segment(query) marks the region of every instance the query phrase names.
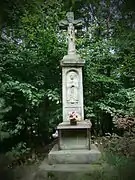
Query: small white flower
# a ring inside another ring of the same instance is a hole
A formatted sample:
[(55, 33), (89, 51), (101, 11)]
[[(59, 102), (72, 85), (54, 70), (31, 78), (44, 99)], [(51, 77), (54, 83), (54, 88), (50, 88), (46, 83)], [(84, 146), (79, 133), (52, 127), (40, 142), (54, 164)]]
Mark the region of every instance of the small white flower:
[(56, 104), (59, 104), (59, 101), (57, 101)]
[(58, 131), (56, 130), (57, 131), (53, 134), (52, 135), (53, 138), (57, 138), (58, 136)]

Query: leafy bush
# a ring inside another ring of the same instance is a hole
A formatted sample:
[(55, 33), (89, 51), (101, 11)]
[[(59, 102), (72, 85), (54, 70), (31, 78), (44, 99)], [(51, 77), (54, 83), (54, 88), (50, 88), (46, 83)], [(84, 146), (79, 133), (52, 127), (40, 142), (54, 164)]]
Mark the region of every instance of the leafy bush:
[(135, 118), (133, 117), (127, 116), (121, 117), (117, 115), (118, 116), (114, 116), (113, 121), (115, 125), (118, 129), (123, 129), (125, 133), (126, 131), (130, 133), (135, 133)]
[(11, 109), (11, 107), (10, 106), (6, 106), (5, 101), (3, 98), (0, 98), (0, 142), (5, 139), (9, 137), (10, 137), (10, 135), (8, 131), (6, 131), (8, 130), (4, 128), (4, 126), (6, 123), (4, 120), (4, 115), (10, 111)]
[(15, 147), (12, 147), (11, 151), (7, 152), (6, 155), (10, 160), (12, 165), (14, 162), (21, 163), (25, 162), (26, 158), (27, 160), (27, 155), (29, 154), (31, 149), (29, 147), (28, 149), (26, 143), (22, 142), (18, 143)]
[(103, 137), (101, 141), (102, 141), (104, 147), (106, 152), (113, 153), (115, 155), (120, 156), (124, 156), (128, 157), (135, 158), (135, 135), (133, 136), (129, 135), (131, 134), (126, 134), (122, 137), (123, 136), (119, 136), (115, 134), (112, 135)]
[[(53, 130), (61, 120), (62, 111), (61, 110), (61, 77), (60, 60), (62, 57), (65, 50), (63, 47), (63, 36), (61, 36), (59, 42), (58, 25), (60, 17), (63, 16), (63, 11), (61, 11), (62, 6), (61, 1), (48, 1), (41, 6), (35, 7), (35, 11), (31, 12), (24, 12), (20, 17), (18, 23), (9, 28), (8, 26), (1, 29), (0, 46), (0, 74), (1, 78), (0, 83), (0, 136), (1, 140), (6, 134), (3, 132), (7, 132), (12, 141), (4, 141), (6, 146), (10, 149), (17, 144), (22, 142), (26, 142), (26, 139), (29, 147), (35, 147), (38, 145), (46, 145), (50, 141), (50, 137)], [(6, 105), (2, 105), (3, 101)]]

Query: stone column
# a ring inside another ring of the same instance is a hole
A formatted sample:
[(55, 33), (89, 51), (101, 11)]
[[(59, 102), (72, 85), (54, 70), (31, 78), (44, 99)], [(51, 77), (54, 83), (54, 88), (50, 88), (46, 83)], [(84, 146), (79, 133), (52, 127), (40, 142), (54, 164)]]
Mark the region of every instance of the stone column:
[(82, 71), (82, 67), (83, 67), (85, 62), (81, 59), (79, 55), (74, 54), (65, 55), (61, 62), (62, 70), (62, 96), (63, 102), (62, 100), (63, 112), (63, 121), (69, 121), (68, 117), (70, 112), (76, 111), (80, 116), (83, 121), (84, 119), (83, 94), (83, 86)]

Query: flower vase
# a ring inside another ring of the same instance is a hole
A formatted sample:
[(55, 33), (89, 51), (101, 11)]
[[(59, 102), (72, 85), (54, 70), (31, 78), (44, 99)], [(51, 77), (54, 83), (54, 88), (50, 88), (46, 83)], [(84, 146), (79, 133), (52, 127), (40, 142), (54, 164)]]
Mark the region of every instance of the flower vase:
[(70, 119), (70, 125), (77, 125), (77, 123), (76, 119)]

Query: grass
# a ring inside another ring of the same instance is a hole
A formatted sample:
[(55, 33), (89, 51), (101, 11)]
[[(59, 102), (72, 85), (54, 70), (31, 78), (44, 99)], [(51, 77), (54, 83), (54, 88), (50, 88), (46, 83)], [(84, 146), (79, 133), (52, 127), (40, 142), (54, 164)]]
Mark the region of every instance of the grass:
[[(100, 149), (102, 153), (102, 157), (100, 161), (99, 162), (99, 168), (94, 168), (94, 166), (91, 168), (90, 169), (88, 173), (84, 172), (71, 172), (73, 173), (66, 172), (53, 172), (49, 174), (49, 179), (54, 180), (63, 180), (63, 176), (64, 178), (64, 180), (135, 180), (135, 160), (127, 158), (123, 156), (120, 156), (110, 152), (106, 152), (106, 151), (102, 149), (103, 150)], [(40, 180), (45, 179), (40, 173), (36, 175), (36, 179), (34, 179), (34, 177), (31, 179), (29, 179), (32, 174), (32, 173), (36, 173), (39, 165), (38, 164), (33, 162), (32, 165), (27, 165), (25, 164), (20, 167), (16, 168), (15, 171), (17, 178), (15, 177), (11, 178), (11, 173), (4, 173), (3, 176), (4, 178), (1, 180), (9, 180), (7, 179), (13, 180), (20, 179), (20, 180), (26, 176), (25, 180)], [(40, 155), (43, 154), (40, 163), (45, 155), (45, 154), (40, 153)], [(8, 177), (5, 178), (5, 175), (8, 175)], [(1, 179), (2, 177), (2, 173), (0, 178)]]

